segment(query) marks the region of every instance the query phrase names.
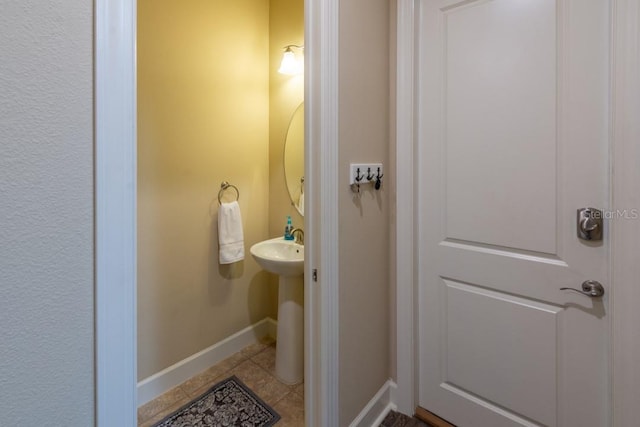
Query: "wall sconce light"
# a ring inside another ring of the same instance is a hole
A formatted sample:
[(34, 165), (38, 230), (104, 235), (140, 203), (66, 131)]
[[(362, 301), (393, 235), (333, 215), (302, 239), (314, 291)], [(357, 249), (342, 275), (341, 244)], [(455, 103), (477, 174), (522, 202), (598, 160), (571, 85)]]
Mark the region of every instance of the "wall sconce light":
[(284, 47), (284, 52), (280, 67), (278, 70), (279, 73), (287, 75), (293, 75), (302, 74), (304, 70), (304, 63), (298, 60), (292, 48), (296, 48), (302, 50), (304, 49), (304, 46), (294, 45), (288, 45)]

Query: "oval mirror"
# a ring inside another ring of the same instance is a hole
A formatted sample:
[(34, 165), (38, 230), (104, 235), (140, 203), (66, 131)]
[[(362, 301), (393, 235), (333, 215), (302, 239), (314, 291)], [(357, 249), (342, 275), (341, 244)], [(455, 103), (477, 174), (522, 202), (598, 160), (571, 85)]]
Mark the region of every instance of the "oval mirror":
[(301, 103), (294, 112), (290, 121), (285, 141), (284, 156), (284, 168), (286, 184), (292, 203), (301, 215), (304, 215), (304, 103)]

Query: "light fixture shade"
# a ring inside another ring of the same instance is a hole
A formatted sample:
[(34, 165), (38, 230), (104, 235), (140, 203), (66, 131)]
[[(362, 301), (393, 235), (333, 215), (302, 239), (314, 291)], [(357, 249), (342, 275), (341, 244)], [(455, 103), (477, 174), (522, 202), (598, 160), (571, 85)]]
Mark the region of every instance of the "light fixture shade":
[(279, 73), (289, 75), (295, 75), (303, 73), (303, 66), (297, 59), (293, 51), (289, 48), (287, 48), (284, 53), (282, 61), (279, 69), (278, 70)]

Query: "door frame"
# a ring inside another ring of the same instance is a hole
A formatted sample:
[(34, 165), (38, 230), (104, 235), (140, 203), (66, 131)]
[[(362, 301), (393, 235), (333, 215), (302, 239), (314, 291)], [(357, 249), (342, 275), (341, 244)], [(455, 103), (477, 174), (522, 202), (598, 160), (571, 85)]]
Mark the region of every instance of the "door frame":
[[(395, 139), (396, 146), (397, 194), (395, 205), (397, 218), (392, 231), (396, 241), (395, 270), (396, 305), (395, 310), (397, 392), (396, 403), (401, 412), (412, 414), (418, 404), (417, 353), (417, 263), (415, 258), (417, 213), (414, 198), (416, 194), (414, 180), (417, 168), (415, 164), (416, 124), (414, 119), (418, 100), (414, 95), (416, 86), (415, 37), (418, 0), (397, 0), (396, 37), (396, 85)], [(640, 19), (640, 0), (612, 0), (610, 44), (610, 183), (611, 210), (625, 210), (637, 214), (640, 207), (640, 170), (637, 166), (637, 160), (640, 156)], [(612, 318), (609, 349), (611, 370), (610, 384), (612, 427), (630, 426), (638, 419), (637, 397), (640, 392), (640, 373), (635, 367), (640, 361), (640, 338), (634, 325), (640, 324), (640, 311), (636, 308), (640, 300), (640, 265), (637, 261), (637, 255), (640, 251), (640, 219), (610, 221), (611, 245), (611, 259), (610, 310)]]
[[(95, 172), (95, 423), (98, 427), (137, 426), (137, 387), (136, 228), (136, 181), (137, 171), (136, 148), (136, 0), (95, 0), (94, 70)], [(305, 162), (307, 181), (305, 228), (307, 236), (305, 275), (305, 416), (307, 426), (338, 425), (338, 279), (338, 177), (335, 172), (338, 168), (338, 0), (305, 0), (305, 104)], [(318, 282), (311, 281), (316, 268), (320, 271)]]

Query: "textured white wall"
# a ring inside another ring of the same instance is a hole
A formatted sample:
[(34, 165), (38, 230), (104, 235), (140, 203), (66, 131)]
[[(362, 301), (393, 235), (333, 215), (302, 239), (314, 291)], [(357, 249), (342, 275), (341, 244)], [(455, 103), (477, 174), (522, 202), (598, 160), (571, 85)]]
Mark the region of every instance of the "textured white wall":
[(93, 425), (94, 408), (93, 301), (93, 163), (92, 35), (93, 2), (76, 0), (27, 1), (3, 1), (0, 19), (0, 399), (1, 425), (14, 426), (56, 425), (73, 426)]

